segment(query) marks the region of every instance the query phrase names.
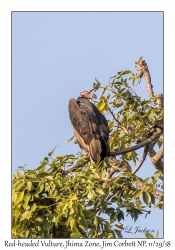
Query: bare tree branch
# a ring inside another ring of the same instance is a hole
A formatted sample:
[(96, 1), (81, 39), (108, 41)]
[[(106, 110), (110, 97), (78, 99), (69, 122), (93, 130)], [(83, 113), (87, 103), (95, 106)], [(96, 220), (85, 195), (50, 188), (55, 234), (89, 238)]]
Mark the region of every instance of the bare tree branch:
[(112, 180), (111, 178), (114, 173), (119, 172), (128, 172), (129, 170), (127, 166), (126, 165), (125, 166), (123, 162), (118, 160), (113, 157), (108, 157), (109, 162), (113, 164), (114, 165), (110, 168), (108, 168), (108, 172), (104, 181), (103, 180), (104, 185), (103, 183), (103, 188), (106, 188), (107, 187), (107, 183)]
[[(118, 160), (113, 157), (108, 157), (109, 162), (113, 165), (113, 167), (108, 169), (108, 173), (105, 179), (104, 181), (103, 179), (103, 188), (106, 188), (108, 183), (109, 182), (113, 180), (115, 178), (111, 178), (114, 173), (117, 172), (130, 172), (130, 169), (122, 162)], [(161, 205), (162, 203), (163, 205), (163, 192), (156, 189), (154, 189), (153, 194), (159, 201)], [(135, 185), (141, 189), (143, 188), (142, 182), (139, 180), (137, 180)], [(112, 191), (107, 197), (106, 200), (107, 202), (113, 195)], [(144, 157), (146, 154), (147, 150), (145, 150), (145, 152)]]
[(120, 150), (114, 152), (110, 152), (110, 156), (114, 156), (123, 154), (134, 151), (134, 150), (138, 150), (140, 148), (145, 146), (149, 144), (156, 139), (158, 139), (160, 137), (160, 133), (156, 132), (155, 134), (148, 139), (147, 139), (143, 142), (131, 147)]
[(152, 162), (156, 169), (161, 170), (163, 174), (163, 163), (162, 159), (163, 155), (163, 146), (159, 152), (157, 154), (153, 148), (149, 150), (148, 154), (150, 157)]
[(151, 77), (149, 72), (148, 67), (144, 60), (140, 60), (139, 65), (142, 68), (138, 68), (136, 65), (135, 67), (137, 71), (140, 71), (140, 76), (141, 78), (144, 74), (144, 77), (146, 81), (146, 85), (149, 95), (150, 98), (152, 99), (154, 97), (153, 86), (151, 83)]
[(163, 108), (163, 95), (162, 94), (158, 94), (156, 95), (151, 99), (156, 100), (157, 104), (159, 108)]
[[(140, 60), (139, 64), (140, 68), (136, 67), (136, 71), (137, 69), (140, 73), (140, 77), (144, 76), (146, 82), (146, 86), (149, 94), (149, 96), (152, 100), (156, 100), (157, 104), (159, 108), (163, 108), (163, 96), (162, 94), (154, 95), (153, 88), (153, 86), (151, 82), (151, 78), (150, 73), (148, 69), (148, 67), (145, 61), (144, 60)], [(159, 158), (159, 154), (156, 158), (156, 153), (153, 148), (155, 144), (157, 141), (157, 139), (154, 139), (149, 145), (148, 155), (150, 156), (152, 162), (156, 169), (158, 169), (162, 171), (163, 173), (163, 163), (161, 159), (163, 155), (163, 148), (162, 151), (160, 152), (160, 156), (162, 154), (161, 158)], [(161, 131), (160, 127), (158, 133), (162, 134), (162, 129)], [(158, 124), (158, 121), (157, 122)], [(158, 128), (157, 129), (158, 131)]]
[[(160, 204), (163, 204), (163, 192), (155, 188), (153, 191), (153, 196), (154, 194), (155, 198), (157, 198)], [(142, 182), (138, 179), (135, 184), (138, 188), (143, 189), (143, 185)], [(113, 192), (110, 192), (106, 199), (107, 202), (114, 194)], [(112, 178), (113, 179), (108, 180), (108, 182), (114, 179)], [(98, 207), (102, 204), (100, 203), (99, 203)], [(148, 188), (145, 188), (145, 192), (147, 189)]]
[(156, 189), (154, 189), (153, 194), (155, 196), (156, 196), (160, 204), (163, 204), (163, 192)]
[(151, 82), (151, 78), (150, 73), (148, 69), (148, 67), (145, 61), (144, 60), (140, 60), (139, 64), (140, 68), (139, 68), (136, 66), (135, 65), (136, 70), (140, 72), (139, 76), (140, 76), (141, 79), (143, 75), (144, 77), (146, 82), (146, 86), (149, 94), (150, 99), (155, 100), (156, 100), (157, 104), (159, 108), (163, 108), (163, 96), (162, 94), (154, 95), (153, 88), (153, 86)]
[(154, 156), (153, 161), (156, 163), (163, 158), (163, 146), (158, 153)]
[[(162, 157), (156, 161), (156, 159), (154, 159), (154, 158), (156, 154), (155, 149), (154, 151), (154, 147), (157, 141), (157, 139), (153, 140), (149, 145), (149, 147), (148, 154), (151, 159), (152, 162), (156, 169), (161, 170), (163, 174), (163, 161), (161, 159)], [(157, 132), (161, 137), (162, 132), (163, 132), (161, 128), (157, 127), (156, 128), (152, 128), (157, 131)], [(160, 154), (160, 156), (162, 155), (163, 157), (163, 148), (162, 151)]]

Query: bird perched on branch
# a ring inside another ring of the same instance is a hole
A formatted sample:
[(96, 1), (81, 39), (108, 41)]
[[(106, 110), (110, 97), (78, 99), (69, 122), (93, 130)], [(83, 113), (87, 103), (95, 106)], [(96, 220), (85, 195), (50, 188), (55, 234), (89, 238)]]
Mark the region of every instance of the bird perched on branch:
[(97, 162), (98, 160), (102, 161), (106, 157), (108, 156), (110, 151), (108, 142), (109, 136), (109, 131), (107, 121), (105, 117), (89, 99), (97, 98), (95, 94), (87, 91), (82, 91), (76, 101), (73, 97), (69, 101), (69, 116), (74, 129), (74, 133), (79, 144), (81, 148), (87, 151), (91, 157), (92, 161)]

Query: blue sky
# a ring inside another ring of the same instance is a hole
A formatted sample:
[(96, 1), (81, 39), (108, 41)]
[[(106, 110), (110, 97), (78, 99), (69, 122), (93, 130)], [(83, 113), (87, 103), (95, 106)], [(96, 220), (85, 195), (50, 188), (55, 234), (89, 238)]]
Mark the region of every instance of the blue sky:
[[(68, 110), (68, 102), (71, 97), (77, 97), (82, 90), (90, 90), (96, 77), (104, 86), (108, 83), (110, 76), (114, 76), (118, 70), (125, 69), (134, 70), (134, 63), (140, 56), (144, 56), (150, 70), (154, 93), (163, 93), (163, 12), (45, 12), (13, 12), (12, 17), (12, 173), (16, 171), (18, 166), (26, 164), (28, 169), (37, 167), (40, 161), (57, 145), (54, 156), (68, 154), (77, 152), (78, 146), (72, 143), (67, 144), (67, 139), (72, 136), (72, 127), (69, 119)], [(163, 212), (155, 208), (150, 216), (148, 215), (146, 221), (143, 215), (135, 224), (129, 218), (123, 223), (134, 227), (138, 226), (149, 229), (159, 230), (159, 237), (163, 237)], [(137, 174), (142, 177), (147, 177), (154, 173), (155, 170), (148, 159), (145, 164)], [(135, 90), (136, 92), (146, 99), (148, 96), (144, 80), (141, 83)], [(141, 233), (133, 235), (125, 234), (124, 236), (128, 238), (144, 237)]]

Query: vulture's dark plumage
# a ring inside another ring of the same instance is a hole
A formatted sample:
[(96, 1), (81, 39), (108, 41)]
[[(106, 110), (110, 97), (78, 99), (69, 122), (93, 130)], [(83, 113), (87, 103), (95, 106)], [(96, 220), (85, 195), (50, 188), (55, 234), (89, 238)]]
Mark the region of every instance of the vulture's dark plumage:
[(102, 160), (109, 155), (109, 146), (108, 142), (109, 136), (109, 131), (107, 122), (104, 116), (89, 99), (96, 98), (96, 95), (91, 93), (87, 91), (82, 91), (79, 98), (76, 100), (73, 98), (70, 99), (69, 104), (69, 114), (71, 122), (74, 128), (74, 133), (79, 144), (81, 148), (86, 150), (90, 155), (91, 159), (95, 162)]

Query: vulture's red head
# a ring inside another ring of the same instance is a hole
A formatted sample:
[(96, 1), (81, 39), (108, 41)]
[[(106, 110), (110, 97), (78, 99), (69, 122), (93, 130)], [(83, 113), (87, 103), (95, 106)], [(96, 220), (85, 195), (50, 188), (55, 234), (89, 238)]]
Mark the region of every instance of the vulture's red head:
[(83, 90), (80, 94), (80, 97), (83, 97), (89, 99), (93, 99), (91, 98), (96, 99), (97, 97), (95, 94), (84, 90), (84, 92)]

